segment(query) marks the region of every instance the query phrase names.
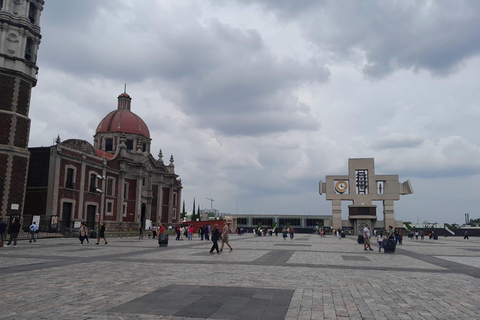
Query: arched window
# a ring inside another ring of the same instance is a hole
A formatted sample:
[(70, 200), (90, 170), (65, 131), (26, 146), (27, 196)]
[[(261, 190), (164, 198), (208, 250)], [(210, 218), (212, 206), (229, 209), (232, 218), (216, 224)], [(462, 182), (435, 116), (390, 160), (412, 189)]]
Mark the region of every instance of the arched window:
[(3, 8), (3, 0), (0, 0), (0, 10), (4, 9)]

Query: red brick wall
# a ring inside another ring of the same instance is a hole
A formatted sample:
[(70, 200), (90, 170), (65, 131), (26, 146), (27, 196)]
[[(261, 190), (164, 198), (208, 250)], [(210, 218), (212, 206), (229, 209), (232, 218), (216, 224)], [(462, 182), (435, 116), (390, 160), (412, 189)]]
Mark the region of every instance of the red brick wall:
[(19, 93), (17, 103), (17, 113), (22, 114), (20, 115), (28, 116), (28, 113), (30, 100), (31, 84), (25, 81), (21, 80), (20, 83)]
[(0, 113), (0, 144), (7, 145), (8, 145), (9, 141), (13, 115)]
[(4, 110), (11, 111), (12, 109), (13, 98), (14, 94), (15, 78), (13, 77), (0, 74), (0, 110)]
[(14, 142), (15, 147), (26, 148), (28, 147), (28, 141), (30, 126), (30, 119), (28, 119), (20, 117), (16, 117), (16, 124)]
[(19, 156), (13, 156), (13, 163), (11, 179), (10, 186), (10, 194), (9, 198), (11, 203), (17, 203), (21, 205), (23, 204), (24, 192), (25, 185), (26, 181), (26, 175), (28, 160), (28, 158)]

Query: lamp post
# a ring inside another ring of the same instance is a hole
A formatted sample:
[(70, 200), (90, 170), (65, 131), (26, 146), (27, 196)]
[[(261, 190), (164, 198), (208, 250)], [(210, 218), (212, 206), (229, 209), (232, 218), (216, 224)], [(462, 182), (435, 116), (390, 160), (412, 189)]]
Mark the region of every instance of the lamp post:
[(205, 198), (211, 202), (211, 213), (213, 210), (213, 203), (214, 199), (209, 198)]

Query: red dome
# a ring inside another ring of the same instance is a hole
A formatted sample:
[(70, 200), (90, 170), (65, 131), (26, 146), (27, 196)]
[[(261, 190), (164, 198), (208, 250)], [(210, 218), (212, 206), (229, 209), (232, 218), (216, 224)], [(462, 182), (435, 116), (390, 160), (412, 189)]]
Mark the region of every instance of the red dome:
[(111, 112), (100, 122), (96, 130), (96, 133), (121, 132), (137, 134), (150, 138), (150, 134), (147, 126), (143, 120), (138, 116), (129, 110), (125, 109), (119, 109)]

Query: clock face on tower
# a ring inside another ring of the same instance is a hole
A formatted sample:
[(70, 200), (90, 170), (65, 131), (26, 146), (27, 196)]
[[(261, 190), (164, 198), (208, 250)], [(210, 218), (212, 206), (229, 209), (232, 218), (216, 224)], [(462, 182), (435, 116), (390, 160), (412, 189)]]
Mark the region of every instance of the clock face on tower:
[(338, 181), (335, 185), (335, 189), (337, 192), (342, 194), (347, 191), (348, 185), (346, 181), (342, 180), (343, 181)]

